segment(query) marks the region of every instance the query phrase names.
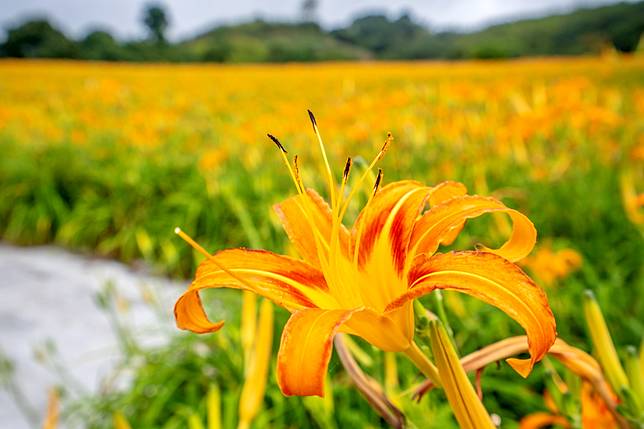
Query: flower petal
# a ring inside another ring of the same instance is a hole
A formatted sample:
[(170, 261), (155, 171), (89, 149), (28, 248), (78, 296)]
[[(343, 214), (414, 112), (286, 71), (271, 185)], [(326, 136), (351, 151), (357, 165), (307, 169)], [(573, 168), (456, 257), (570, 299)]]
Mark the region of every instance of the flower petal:
[(514, 319), (526, 330), (531, 358), (525, 361), (517, 359), (509, 360), (509, 364), (524, 377), (528, 375), (536, 361), (540, 360), (548, 351), (556, 339), (555, 321), (544, 291), (540, 288), (516, 265), (492, 253), (473, 251), (436, 254), (431, 257), (420, 255), (409, 273), (410, 288), (408, 292), (389, 304), (386, 310), (394, 310), (409, 301), (437, 289), (450, 289), (468, 294), (497, 307)]
[[(467, 194), (467, 188), (461, 182), (448, 181), (440, 183), (433, 188), (429, 198), (430, 208), (443, 203), (455, 197), (463, 196)], [(465, 219), (461, 224), (452, 228), (449, 232), (445, 234), (441, 240), (442, 244), (447, 245), (451, 244), (458, 236), (465, 224)]]
[(467, 189), (465, 185), (459, 182), (451, 181), (445, 181), (438, 184), (433, 187), (429, 199), (430, 207), (436, 206), (449, 200), (455, 197), (466, 195)]
[(386, 316), (367, 308), (363, 309), (355, 310), (350, 319), (348, 319), (341, 329), (342, 332), (358, 336), (362, 338), (371, 344), (385, 351), (396, 352), (404, 351), (408, 348), (413, 337), (413, 313), (409, 305), (406, 305)]
[(398, 181), (383, 187), (363, 210), (356, 221), (354, 232), (359, 253), (358, 258), (360, 266), (364, 266), (375, 256), (380, 264), (381, 258), (389, 260), (393, 259), (395, 269), (400, 274), (404, 267), (409, 241), (414, 224), (424, 206), (431, 188), (414, 181)]
[(471, 196), (467, 195), (453, 198), (433, 207), (422, 216), (415, 224), (410, 245), (412, 255), (424, 253), (433, 254), (441, 244), (449, 244), (454, 238), (454, 231), (459, 231), (467, 219), (474, 218), (486, 213), (499, 212), (505, 212), (512, 218), (513, 224), (512, 234), (505, 244), (498, 249), (482, 249), (497, 254), (511, 261), (516, 261), (528, 255), (536, 243), (536, 230), (530, 220), (518, 211), (508, 208), (500, 201), (491, 197)]
[(178, 327), (198, 333), (214, 332), (222, 327), (223, 321), (214, 323), (209, 320), (203, 309), (199, 295), (200, 289), (225, 287), (248, 290), (265, 297), (277, 304), (291, 310), (313, 307), (320, 305), (333, 305), (334, 301), (328, 293), (328, 288), (321, 272), (304, 262), (284, 256), (261, 250), (229, 249), (216, 254), (213, 259), (229, 272), (223, 270), (210, 259), (203, 261), (197, 271), (195, 279), (187, 290), (175, 303), (175, 318)]
[(289, 396), (293, 395), (308, 396), (315, 395), (324, 397), (324, 383), (329, 361), (331, 356), (333, 338), (342, 324), (351, 317), (353, 310), (338, 310), (304, 309), (292, 314), (283, 330), (277, 360), (277, 380), (283, 394)]
[[(305, 195), (296, 195), (274, 206), (275, 211), (280, 219), (287, 234), (302, 258), (310, 264), (316, 267), (320, 268), (319, 251), (328, 252), (332, 230), (332, 213), (330, 208), (323, 198), (310, 188)], [(347, 228), (340, 224), (339, 231), (340, 247), (348, 253), (350, 238)], [(315, 231), (320, 232), (316, 239)], [(324, 248), (318, 249), (319, 244)]]

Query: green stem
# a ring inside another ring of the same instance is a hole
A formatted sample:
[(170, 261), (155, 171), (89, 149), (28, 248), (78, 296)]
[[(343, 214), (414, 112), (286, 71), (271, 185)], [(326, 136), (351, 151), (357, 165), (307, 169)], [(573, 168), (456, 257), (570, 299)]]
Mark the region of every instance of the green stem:
[(444, 327), (452, 344), (457, 352), (458, 354), (458, 349), (456, 348), (456, 344), (453, 337), (453, 331), (449, 323), (446, 312), (444, 306), (443, 296), (441, 290), (435, 290), (429, 295), (432, 297), (436, 310), (437, 315)]
[(434, 385), (439, 387), (441, 386), (439, 373), (436, 367), (427, 357), (421, 350), (417, 344), (412, 341), (411, 346), (406, 350), (404, 352), (406, 355), (419, 370), (434, 383)]

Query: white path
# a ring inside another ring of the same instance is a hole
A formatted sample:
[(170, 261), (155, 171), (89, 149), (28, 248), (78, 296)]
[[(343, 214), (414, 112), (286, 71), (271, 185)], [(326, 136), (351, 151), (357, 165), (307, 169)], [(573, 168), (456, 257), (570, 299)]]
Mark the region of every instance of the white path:
[[(126, 317), (137, 332), (145, 331), (146, 341), (160, 341), (164, 337), (163, 332), (172, 330), (172, 305), (184, 285), (134, 271), (120, 263), (84, 257), (52, 247), (31, 247), (23, 248), (0, 244), (0, 349), (16, 363), (16, 380), (41, 417), (46, 407), (47, 391), (59, 378), (34, 360), (34, 347), (42, 346), (48, 339), (53, 341), (64, 364), (77, 379), (89, 390), (96, 390), (101, 379), (109, 373), (118, 356), (118, 347), (106, 314), (97, 308), (95, 301), (96, 294), (108, 280), (114, 281), (119, 292), (130, 304)], [(0, 389), (0, 428), (23, 429), (41, 426), (41, 421), (31, 425), (22, 415), (9, 395)], [(162, 303), (162, 322), (142, 299), (141, 288), (144, 283), (156, 292)]]

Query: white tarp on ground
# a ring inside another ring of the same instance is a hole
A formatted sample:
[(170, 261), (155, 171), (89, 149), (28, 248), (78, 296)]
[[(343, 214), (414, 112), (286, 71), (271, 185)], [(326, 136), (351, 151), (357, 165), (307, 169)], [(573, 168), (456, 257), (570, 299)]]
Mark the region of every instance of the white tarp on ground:
[[(133, 271), (125, 265), (111, 261), (84, 257), (52, 247), (17, 247), (0, 244), (0, 348), (16, 365), (15, 380), (39, 415), (31, 424), (22, 414), (8, 393), (0, 389), (0, 427), (18, 429), (41, 426), (46, 406), (48, 389), (60, 381), (58, 376), (34, 359), (34, 348), (41, 347), (49, 340), (53, 341), (64, 366), (89, 391), (95, 391), (118, 359), (119, 349), (106, 313), (97, 308), (95, 296), (109, 280), (113, 281), (118, 291), (130, 304), (125, 317), (135, 332), (145, 332), (145, 342), (162, 340), (164, 331), (172, 330), (172, 304), (185, 285)], [(149, 286), (160, 297), (163, 323), (142, 298), (141, 285)]]

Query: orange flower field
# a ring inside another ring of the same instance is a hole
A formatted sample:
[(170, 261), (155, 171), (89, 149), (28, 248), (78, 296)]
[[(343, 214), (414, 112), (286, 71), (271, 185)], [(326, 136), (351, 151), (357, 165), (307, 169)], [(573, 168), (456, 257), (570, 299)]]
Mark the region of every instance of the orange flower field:
[(481, 62), (378, 62), (266, 65), (182, 65), (0, 60), (0, 239), (17, 244), (51, 244), (132, 263), (142, 261), (157, 272), (185, 280), (186, 288), (173, 310), (179, 330), (159, 349), (134, 348), (127, 387), (75, 400), (53, 393), (50, 415), (75, 416), (91, 427), (173, 428), (286, 427), (504, 427), (637, 428), (644, 424), (644, 305), (644, 57), (609, 55), (600, 57), (552, 58)]

